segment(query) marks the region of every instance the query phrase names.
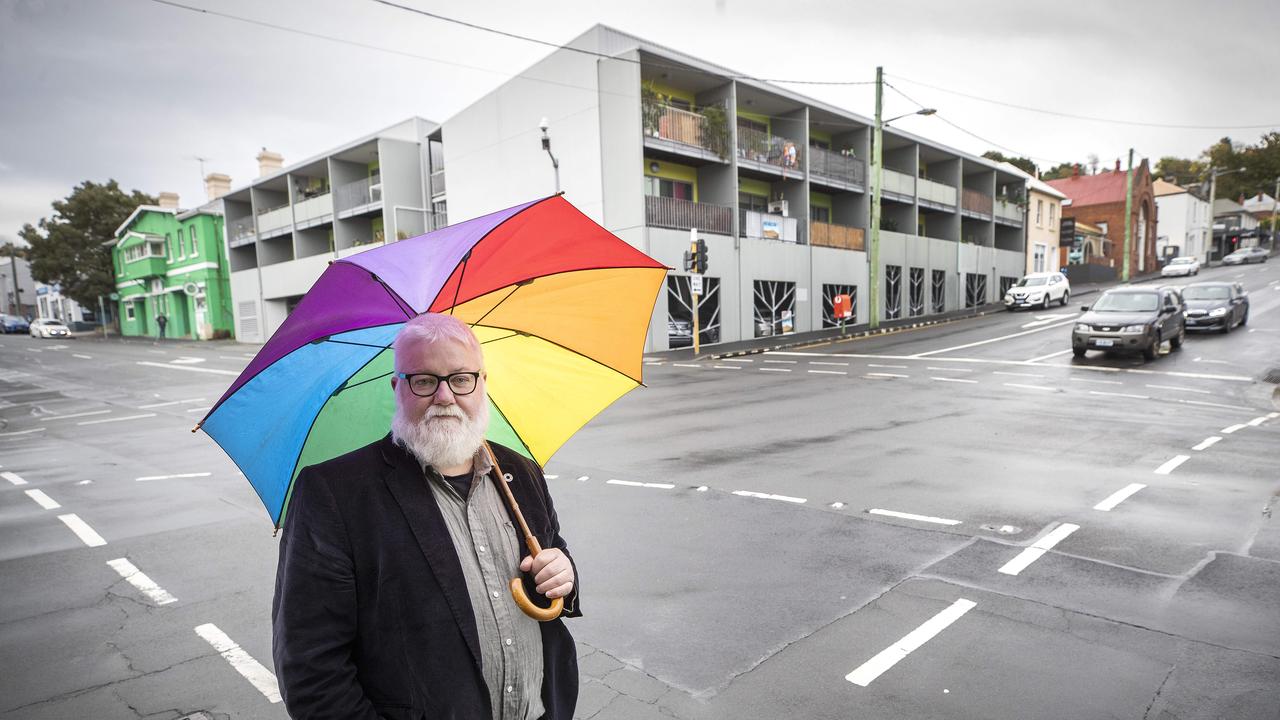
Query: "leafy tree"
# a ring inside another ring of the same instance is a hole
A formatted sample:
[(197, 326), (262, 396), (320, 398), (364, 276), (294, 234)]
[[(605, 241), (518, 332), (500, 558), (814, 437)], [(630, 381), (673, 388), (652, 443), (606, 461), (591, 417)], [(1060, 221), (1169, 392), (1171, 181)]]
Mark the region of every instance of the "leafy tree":
[(1065, 178), (1072, 176), (1075, 172), (1077, 165), (1076, 163), (1061, 163), (1042, 173), (1041, 180), (1053, 180)]
[(16, 245), (12, 242), (5, 242), (0, 248), (0, 257), (7, 258), (13, 256), (24, 259), (28, 258), (28, 248), (20, 245)]
[(29, 245), (28, 255), (33, 278), (44, 283), (60, 285), (62, 293), (84, 306), (95, 306), (99, 295), (107, 295), (114, 291), (114, 279), (109, 242), (115, 239), (115, 231), (139, 204), (156, 204), (156, 198), (136, 190), (129, 193), (122, 191), (114, 179), (102, 184), (86, 181), (75, 187), (69, 196), (51, 204), (55, 214), (50, 218), (42, 218), (37, 225), (25, 224), (19, 234)]
[(1179, 185), (1185, 185), (1202, 181), (1207, 173), (1207, 167), (1204, 162), (1170, 156), (1164, 156), (1156, 163), (1153, 173), (1155, 177), (1167, 180)]
[(982, 157), (998, 162), (1007, 162), (1016, 167), (1033, 176), (1037, 176), (1038, 172), (1038, 167), (1030, 158), (1006, 156), (996, 150), (991, 150), (983, 153)]

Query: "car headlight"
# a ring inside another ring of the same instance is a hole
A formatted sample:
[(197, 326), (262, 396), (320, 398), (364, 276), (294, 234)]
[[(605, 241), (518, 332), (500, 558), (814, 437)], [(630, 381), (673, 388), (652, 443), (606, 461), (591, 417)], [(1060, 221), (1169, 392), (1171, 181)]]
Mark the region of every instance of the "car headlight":
[(1216, 308), (1210, 311), (1209, 314), (1210, 317), (1223, 317), (1227, 312), (1227, 308)]
[(1146, 331), (1146, 325), (1130, 325), (1122, 328), (1121, 331), (1122, 334), (1140, 334)]
[(1075, 324), (1075, 331), (1084, 333), (1091, 332), (1091, 326), (1083, 323)]

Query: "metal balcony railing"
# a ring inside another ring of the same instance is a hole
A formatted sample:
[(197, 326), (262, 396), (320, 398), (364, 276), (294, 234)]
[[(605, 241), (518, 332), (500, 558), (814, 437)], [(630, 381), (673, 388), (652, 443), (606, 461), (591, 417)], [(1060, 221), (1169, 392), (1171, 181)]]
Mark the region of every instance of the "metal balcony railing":
[(853, 156), (835, 152), (814, 146), (810, 147), (809, 169), (811, 174), (817, 176), (847, 183), (866, 186), (866, 166), (863, 161)]
[(773, 165), (788, 170), (800, 171), (803, 166), (803, 148), (791, 140), (784, 137), (772, 135), (754, 128), (738, 127), (737, 148), (738, 156), (746, 160)]
[(1022, 220), (1022, 208), (1015, 202), (1004, 199), (997, 199), (994, 206), (995, 215), (1000, 218), (1015, 222), (1020, 224)]
[(646, 102), (642, 107), (644, 130), (646, 135), (705, 150), (723, 158), (727, 156), (728, 128), (722, 106), (713, 106), (717, 112), (709, 116), (706, 110), (697, 112), (660, 103)]
[(811, 244), (817, 246), (839, 248), (851, 250), (865, 250), (865, 229), (815, 221), (810, 221), (810, 228)]
[(230, 246), (236, 247), (253, 242), (256, 236), (255, 220), (250, 216), (229, 222), (227, 232)]
[(380, 176), (375, 176), (344, 184), (337, 189), (336, 196), (336, 208), (339, 212), (381, 201), (381, 191)]
[(653, 227), (686, 230), (693, 228), (707, 232), (728, 235), (732, 233), (733, 208), (705, 203), (700, 203), (677, 198), (653, 196), (646, 195), (645, 202), (646, 225)]
[(991, 215), (993, 211), (993, 200), (992, 196), (970, 189), (964, 189), (962, 195), (962, 209), (968, 211), (987, 215)]

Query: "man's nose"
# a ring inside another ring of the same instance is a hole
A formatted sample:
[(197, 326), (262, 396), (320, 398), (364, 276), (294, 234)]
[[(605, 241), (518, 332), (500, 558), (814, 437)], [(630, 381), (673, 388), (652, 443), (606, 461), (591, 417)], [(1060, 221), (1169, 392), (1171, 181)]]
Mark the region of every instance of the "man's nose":
[(456, 397), (450, 387), (448, 382), (440, 382), (437, 387), (431, 398), (432, 404), (456, 404)]

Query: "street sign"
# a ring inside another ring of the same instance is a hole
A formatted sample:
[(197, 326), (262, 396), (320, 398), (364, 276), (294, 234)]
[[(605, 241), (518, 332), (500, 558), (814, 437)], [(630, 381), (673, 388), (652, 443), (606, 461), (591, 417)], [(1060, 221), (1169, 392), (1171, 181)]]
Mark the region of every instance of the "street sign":
[(703, 295), (703, 276), (695, 274), (690, 276), (690, 282), (691, 292), (696, 295)]
[(112, 301), (117, 301), (121, 298), (120, 297), (119, 293), (113, 293), (109, 294), (108, 299)]

